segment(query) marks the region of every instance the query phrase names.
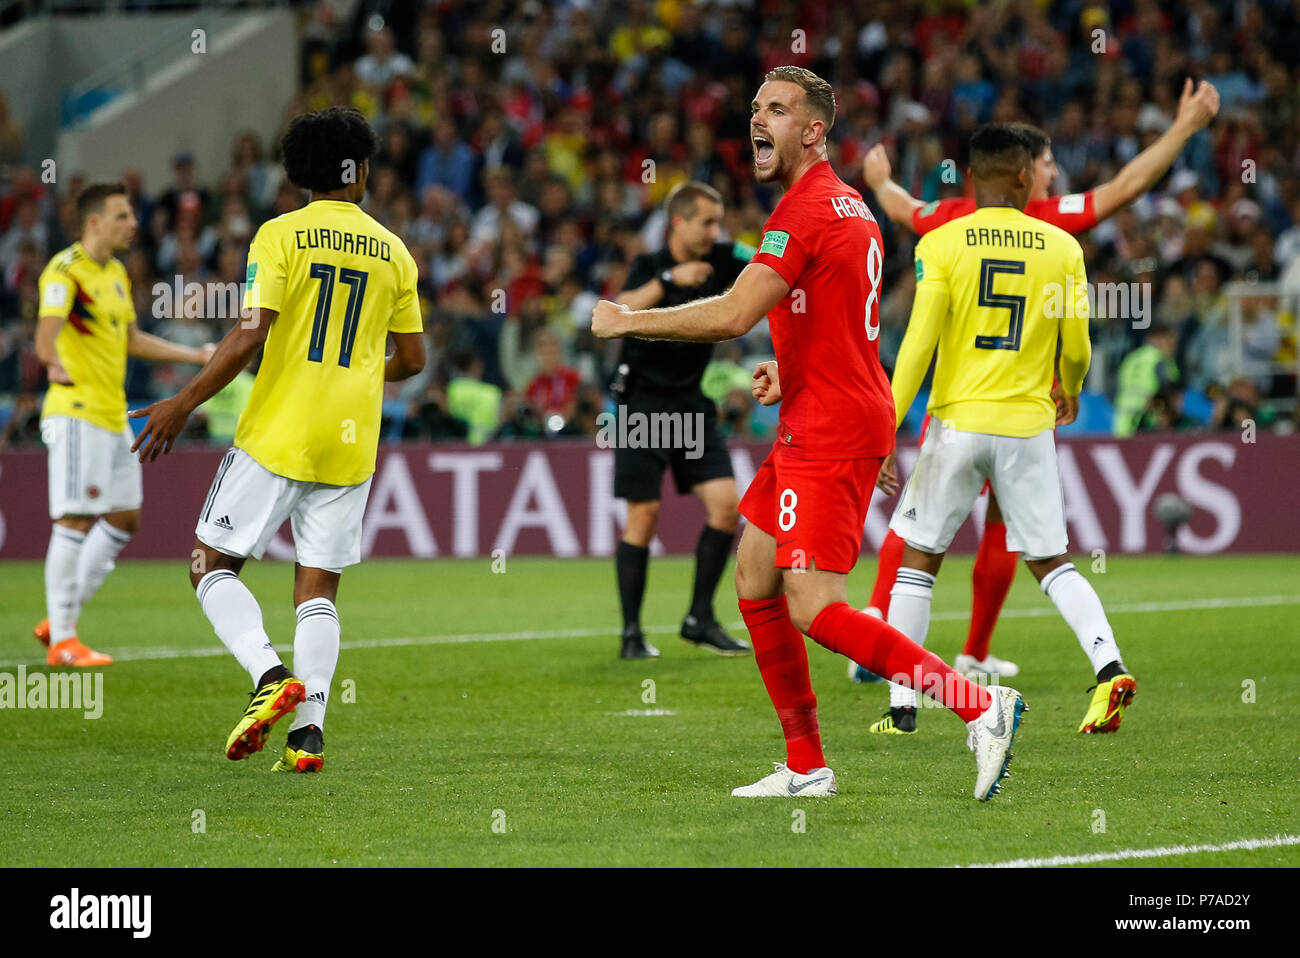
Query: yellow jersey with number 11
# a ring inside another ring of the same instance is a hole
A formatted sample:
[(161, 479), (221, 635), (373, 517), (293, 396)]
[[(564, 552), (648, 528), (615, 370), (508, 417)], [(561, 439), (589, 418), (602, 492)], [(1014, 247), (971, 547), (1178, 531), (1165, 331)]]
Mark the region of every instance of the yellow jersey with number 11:
[(268, 221), (256, 232), (249, 255), (244, 306), (278, 311), (268, 335), (250, 399), (238, 422), (234, 443), (271, 472), (292, 479), (344, 486), (359, 484), (374, 473), (379, 436), (388, 332), (421, 333), (416, 263), (400, 239), (350, 201), (315, 200), (303, 208)]

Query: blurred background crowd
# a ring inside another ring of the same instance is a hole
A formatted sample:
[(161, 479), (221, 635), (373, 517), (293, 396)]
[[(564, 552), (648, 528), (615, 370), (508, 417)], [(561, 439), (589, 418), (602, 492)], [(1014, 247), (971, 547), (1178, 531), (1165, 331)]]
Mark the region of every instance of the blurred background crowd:
[[(493, 0), (321, 0), (301, 6), (301, 87), (283, 117), (340, 103), (361, 109), (381, 136), (364, 208), (405, 240), (417, 260), (431, 361), (418, 379), (390, 387), (385, 407), (387, 436), (482, 440), (595, 433), (595, 416), (607, 406), (618, 346), (593, 340), (587, 327), (594, 302), (620, 292), (632, 258), (663, 244), (665, 195), (688, 178), (712, 184), (726, 199), (725, 236), (754, 245), (779, 195), (754, 183), (750, 168), (749, 103), (766, 70), (786, 62), (807, 66), (833, 82), (840, 110), (831, 138), (831, 162), (877, 212), (887, 244), (880, 354), (891, 368), (911, 308), (913, 234), (889, 224), (862, 178), (862, 155), (878, 142), (890, 150), (895, 180), (925, 201), (963, 193), (963, 177), (944, 177), (945, 158), (964, 168), (964, 139), (988, 120), (1029, 120), (1047, 129), (1060, 172), (1052, 193), (1078, 192), (1104, 181), (1170, 125), (1184, 76), (1209, 79), (1221, 93), (1218, 121), (1192, 139), (1169, 174), (1134, 206), (1081, 237), (1092, 281), (1151, 283), (1155, 325), (1144, 333), (1124, 318), (1094, 319), (1093, 399), (1107, 409), (1126, 378), (1147, 380), (1139, 429), (1237, 429), (1246, 418), (1282, 430), (1295, 425), (1296, 378), (1275, 367), (1296, 357), (1295, 317), (1272, 295), (1244, 299), (1242, 350), (1229, 351), (1227, 283), (1238, 280), (1300, 285), (1300, 0), (1155, 2), (795, 2), (791, 0), (504, 2)], [(281, 177), (276, 144), (233, 128), (227, 156), (174, 155), (171, 182), (145, 183), (136, 171), (122, 170), (141, 228), (126, 261), (141, 328), (189, 345), (217, 340), (237, 317), (228, 302), (185, 302), (185, 283), (240, 283), (248, 244), (260, 222), (301, 206), (305, 197)], [(23, 135), (0, 98), (0, 403), (7, 442), (37, 441), (32, 418), (45, 382), (33, 350), (37, 277), (51, 254), (75, 240), (77, 175), (48, 186), (23, 152)], [(720, 346), (704, 383), (731, 435), (762, 437), (773, 427), (773, 412), (755, 407), (746, 388), (752, 363), (772, 353), (765, 324), (741, 341)], [(127, 389), (133, 403), (172, 394), (195, 370), (131, 363)], [(234, 429), (227, 409), (192, 427), (222, 440)]]

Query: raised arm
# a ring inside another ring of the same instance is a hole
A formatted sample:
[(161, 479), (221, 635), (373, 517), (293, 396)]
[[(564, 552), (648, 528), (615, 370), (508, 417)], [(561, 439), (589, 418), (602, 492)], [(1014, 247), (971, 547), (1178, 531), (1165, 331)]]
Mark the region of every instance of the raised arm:
[(1186, 78), (1174, 123), (1159, 138), (1125, 165), (1113, 179), (1094, 188), (1093, 203), (1097, 221), (1102, 221), (1146, 192), (1166, 173), (1189, 139), (1213, 120), (1219, 110), (1219, 93), (1209, 82), (1203, 81), (1193, 91), (1193, 80)]
[(676, 307), (635, 311), (622, 304), (600, 301), (593, 312), (592, 333), (599, 338), (631, 336), (638, 338), (698, 342), (719, 342), (743, 336), (789, 294), (790, 287), (774, 269), (762, 263), (749, 263), (727, 293)]
[(863, 160), (863, 176), (890, 220), (910, 230), (913, 226), (912, 213), (924, 204), (891, 179), (891, 166), (886, 149), (883, 145), (879, 144), (869, 150)]

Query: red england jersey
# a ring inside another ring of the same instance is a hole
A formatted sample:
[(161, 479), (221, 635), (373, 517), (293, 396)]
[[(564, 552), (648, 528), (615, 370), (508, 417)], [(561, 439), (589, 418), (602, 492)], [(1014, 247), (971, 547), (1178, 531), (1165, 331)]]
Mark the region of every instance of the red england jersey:
[[(1097, 224), (1092, 190), (1083, 193), (1055, 196), (1029, 201), (1024, 210), (1025, 214), (1052, 224), (1072, 234), (1077, 234), (1092, 228)], [(977, 206), (973, 197), (954, 197), (934, 202), (914, 210), (912, 216), (913, 228), (918, 235), (922, 235), (950, 221), (974, 212)]]
[(581, 383), (581, 376), (570, 367), (563, 366), (551, 374), (537, 374), (526, 388), (525, 395), (530, 405), (540, 414), (549, 416), (556, 413), (566, 416), (570, 415), (577, 390)]
[(790, 294), (768, 314), (783, 396), (777, 443), (797, 458), (842, 460), (886, 456), (893, 450), (895, 426), (892, 392), (878, 357), (879, 305), (883, 267), (883, 243), (877, 222), (859, 194), (836, 175), (829, 162), (822, 161), (806, 172), (786, 193), (765, 224), (761, 247), (751, 261), (771, 266), (790, 285)]

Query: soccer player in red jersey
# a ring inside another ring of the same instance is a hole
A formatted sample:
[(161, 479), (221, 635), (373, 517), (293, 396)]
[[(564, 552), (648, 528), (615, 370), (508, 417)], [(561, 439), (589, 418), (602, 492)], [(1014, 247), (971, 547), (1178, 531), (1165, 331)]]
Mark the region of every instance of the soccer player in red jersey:
[[(757, 180), (782, 184), (786, 193), (767, 221), (760, 249), (727, 293), (678, 307), (637, 311), (601, 301), (593, 314), (592, 331), (602, 339), (623, 336), (709, 342), (741, 337), (766, 315), (780, 366), (784, 398), (777, 440), (739, 505), (748, 522), (738, 549), (736, 587), (760, 672), (784, 731), (788, 755), (773, 774), (731, 793), (738, 797), (834, 795), (838, 786), (823, 754), (803, 635), (937, 700), (965, 720), (978, 769), (974, 796), (984, 801), (997, 790), (1024, 704), (1019, 693), (1004, 686), (986, 690), (970, 682), (888, 624), (854, 609), (846, 600), (846, 577), (857, 561), (867, 505), (895, 423), (892, 394), (878, 357), (880, 283), (884, 257), (878, 224), (858, 193), (836, 176), (827, 160), (826, 136), (835, 118), (834, 98), (829, 84), (805, 68), (780, 66), (768, 73), (752, 104), (751, 132)], [(755, 374), (755, 392), (761, 392), (767, 373), (764, 366)]]
[[(1088, 230), (1139, 198), (1163, 176), (1191, 137), (1214, 119), (1219, 107), (1218, 91), (1204, 80), (1197, 86), (1187, 77), (1172, 126), (1120, 170), (1114, 178), (1086, 192), (1059, 196), (1047, 195), (1057, 170), (1048, 135), (1030, 124), (1014, 124), (1027, 135), (1034, 150), (1034, 184), (1024, 212), (1075, 234)], [(988, 674), (1011, 678), (1019, 673), (1016, 664), (990, 655), (989, 648), (993, 630), (1016, 572), (1019, 555), (1006, 549), (1006, 526), (996, 498), (990, 493), (984, 529), (974, 564), (972, 614), (965, 647), (953, 664), (967, 675)], [(953, 197), (926, 204), (892, 181), (889, 160), (884, 146), (876, 145), (863, 160), (863, 174), (889, 219), (921, 236), (951, 220), (976, 211), (974, 196)], [(903, 556), (904, 541), (891, 530), (881, 545), (876, 581), (867, 611), (887, 618), (890, 596)], [(859, 681), (871, 679), (862, 669), (850, 664), (849, 675)], [(874, 725), (872, 731), (902, 731), (887, 721)]]

